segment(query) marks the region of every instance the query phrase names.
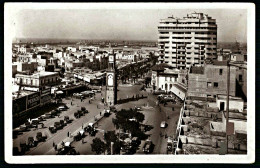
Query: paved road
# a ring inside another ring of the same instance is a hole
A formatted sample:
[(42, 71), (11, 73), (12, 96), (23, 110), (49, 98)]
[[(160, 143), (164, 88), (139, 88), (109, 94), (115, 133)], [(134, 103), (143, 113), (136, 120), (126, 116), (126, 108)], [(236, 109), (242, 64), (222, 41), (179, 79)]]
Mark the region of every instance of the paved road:
[[(48, 138), (46, 142), (38, 144), (37, 147), (31, 148), (30, 151), (26, 152), (26, 155), (55, 155), (56, 153), (53, 147), (53, 143), (58, 144), (67, 139), (68, 139), (67, 134), (68, 132), (75, 133), (80, 130), (83, 124), (88, 124), (89, 122), (93, 122), (94, 116), (99, 116), (99, 114), (105, 108), (101, 102), (101, 97), (104, 97), (105, 93), (105, 87), (102, 88), (102, 93), (97, 93), (94, 100), (89, 105), (89, 98), (85, 99), (83, 103), (78, 99), (73, 99), (73, 106), (70, 105), (72, 99), (63, 99), (63, 102), (70, 107), (68, 110), (61, 113), (60, 118), (57, 117), (44, 121), (45, 128), (36, 130), (32, 130), (21, 135), (17, 138), (13, 140), (14, 146), (20, 146), (20, 141), (27, 140), (29, 136), (35, 137), (37, 132), (40, 131), (45, 135), (47, 135)], [(179, 117), (179, 112), (180, 106), (170, 104), (165, 107), (161, 105), (161, 111), (156, 103), (156, 96), (152, 95), (149, 90), (147, 91), (140, 91), (141, 85), (135, 85), (131, 86), (122, 86), (118, 87), (119, 90), (118, 95), (118, 99), (124, 99), (130, 97), (137, 94), (147, 96), (149, 97), (147, 98), (122, 104), (116, 105), (117, 110), (123, 109), (134, 108), (135, 106), (142, 107), (143, 110), (141, 112), (145, 115), (145, 119), (143, 123), (154, 127), (149, 131), (145, 134), (150, 134), (150, 138), (155, 145), (154, 150), (152, 154), (166, 154), (166, 145), (167, 140), (164, 136), (160, 136), (160, 133), (169, 135), (174, 137), (176, 129), (177, 121)], [(96, 126), (99, 131), (94, 138), (88, 135), (84, 139), (85, 143), (83, 145), (82, 142), (83, 141), (73, 142), (72, 145), (76, 150), (78, 152), (85, 155), (90, 154), (92, 155), (96, 153), (91, 151), (92, 140), (96, 137), (103, 139), (103, 130), (106, 131), (115, 130), (114, 126), (112, 122), (112, 118), (115, 118), (115, 114), (111, 113), (113, 114), (109, 117), (105, 117), (100, 120)], [(65, 115), (67, 115), (75, 120), (74, 121), (55, 134), (51, 134), (48, 129), (48, 127), (61, 119), (63, 119)], [(87, 114), (78, 119), (74, 118), (74, 112), (81, 108), (83, 105), (90, 113)], [(164, 120), (169, 124), (167, 128), (160, 128), (160, 123)], [(142, 150), (144, 144), (143, 140), (136, 154), (144, 154)], [(174, 111), (171, 110), (172, 106), (176, 107)], [(170, 116), (170, 119), (167, 119), (167, 116)], [(99, 108), (96, 108), (98, 104)]]
[(104, 141), (104, 131), (111, 131), (115, 130), (115, 128), (112, 122), (112, 118), (115, 118), (115, 114), (113, 113), (108, 117), (104, 117), (100, 120), (98, 122), (95, 126), (98, 131), (95, 137), (93, 137), (89, 135), (86, 135), (88, 136), (84, 138), (84, 142), (82, 145), (82, 141), (74, 142), (73, 142), (72, 146), (76, 148), (74, 149), (81, 154), (85, 155), (89, 154), (94, 155), (95, 153), (96, 152), (92, 152), (91, 148), (92, 140), (96, 138), (99, 138)]
[[(104, 106), (101, 103), (101, 93), (97, 93), (94, 99), (90, 105), (88, 101), (90, 99), (88, 98), (83, 101), (85, 102), (81, 102), (80, 99), (73, 99), (73, 104), (71, 107), (71, 99), (63, 99), (63, 102), (69, 106), (68, 110), (61, 113), (60, 118), (57, 117), (44, 121), (45, 128), (36, 130), (32, 129), (28, 132), (26, 132), (21, 135), (20, 135), (15, 139), (13, 141), (14, 146), (15, 146), (19, 147), (20, 143), (20, 141), (27, 141), (28, 137), (31, 136), (35, 137), (38, 131), (43, 132), (44, 135), (47, 135), (47, 140), (43, 143), (39, 143), (36, 147), (29, 149), (31, 150), (25, 153), (28, 155), (40, 155), (45, 154), (50, 152), (53, 147), (53, 143), (58, 144), (62, 142), (63, 140), (67, 138), (67, 136), (68, 132), (73, 133), (80, 128), (83, 124), (87, 125), (90, 121), (93, 121), (94, 116), (98, 116), (100, 112), (104, 110)], [(59, 120), (64, 118), (65, 115), (68, 115), (69, 117), (74, 119), (74, 121), (70, 124), (69, 124), (61, 130), (58, 130), (56, 134), (51, 134), (49, 130), (48, 131), (48, 127), (54, 124), (54, 122), (59, 121)], [(86, 107), (87, 110), (89, 110), (89, 113), (82, 117), (78, 119), (74, 118), (74, 112), (81, 108), (82, 106)], [(97, 109), (97, 105), (99, 106)]]

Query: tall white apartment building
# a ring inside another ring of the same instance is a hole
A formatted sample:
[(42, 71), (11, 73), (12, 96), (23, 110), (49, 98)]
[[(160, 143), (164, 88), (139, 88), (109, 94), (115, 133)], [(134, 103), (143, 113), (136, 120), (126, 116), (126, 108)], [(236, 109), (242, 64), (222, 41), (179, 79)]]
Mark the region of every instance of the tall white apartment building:
[(205, 58), (212, 59), (217, 59), (217, 30), (216, 19), (213, 19), (207, 15), (202, 13), (192, 13), (181, 19), (172, 17), (168, 17), (167, 19), (161, 19), (158, 27), (159, 37), (158, 41), (159, 55), (159, 63), (166, 63), (176, 68), (180, 69), (184, 69), (189, 67), (193, 65), (197, 66), (204, 65)]

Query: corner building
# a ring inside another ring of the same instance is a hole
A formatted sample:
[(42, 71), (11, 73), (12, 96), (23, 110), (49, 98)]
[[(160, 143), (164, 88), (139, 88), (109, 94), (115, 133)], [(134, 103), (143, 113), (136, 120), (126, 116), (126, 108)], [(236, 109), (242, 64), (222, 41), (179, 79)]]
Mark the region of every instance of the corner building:
[(159, 37), (158, 41), (159, 55), (159, 63), (166, 63), (176, 68), (181, 69), (185, 69), (191, 66), (191, 65), (198, 66), (204, 65), (204, 59), (217, 59), (217, 30), (216, 19), (213, 19), (207, 15), (202, 13), (192, 13), (181, 19), (172, 17), (168, 17), (167, 19), (161, 19), (160, 23), (158, 27)]

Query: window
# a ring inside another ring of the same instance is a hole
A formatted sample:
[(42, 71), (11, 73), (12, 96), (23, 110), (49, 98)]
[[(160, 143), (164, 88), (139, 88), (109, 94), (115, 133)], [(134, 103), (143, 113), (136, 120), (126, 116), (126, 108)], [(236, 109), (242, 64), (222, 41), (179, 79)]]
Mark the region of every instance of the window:
[(218, 83), (216, 82), (214, 82), (214, 87), (218, 88), (216, 87), (218, 87)]
[(242, 80), (242, 75), (240, 73), (239, 78), (240, 83)]
[(212, 87), (212, 83), (211, 82), (207, 82), (207, 87), (209, 87), (207, 88)]
[(223, 69), (219, 69), (219, 75), (222, 75), (223, 73)]

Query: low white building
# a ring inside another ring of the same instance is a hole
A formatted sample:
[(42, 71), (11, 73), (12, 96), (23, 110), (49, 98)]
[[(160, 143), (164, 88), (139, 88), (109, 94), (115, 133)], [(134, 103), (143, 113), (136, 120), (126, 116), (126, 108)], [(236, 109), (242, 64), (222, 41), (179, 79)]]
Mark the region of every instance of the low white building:
[(179, 70), (175, 69), (168, 69), (167, 65), (163, 64), (161, 65), (156, 65), (156, 66), (152, 68), (152, 75), (151, 84), (153, 88), (153, 92), (154, 91), (162, 90), (166, 92), (171, 92), (173, 93), (181, 99), (182, 99), (183, 101), (186, 96), (187, 88), (184, 83), (180, 83), (178, 78), (179, 76)]
[[(236, 110), (240, 111), (238, 112), (243, 112), (244, 108), (244, 102), (242, 98), (238, 97), (230, 96), (229, 99), (229, 109)], [(217, 107), (218, 107), (220, 111), (226, 111), (226, 100), (227, 96), (225, 95), (217, 95), (216, 99)]]

